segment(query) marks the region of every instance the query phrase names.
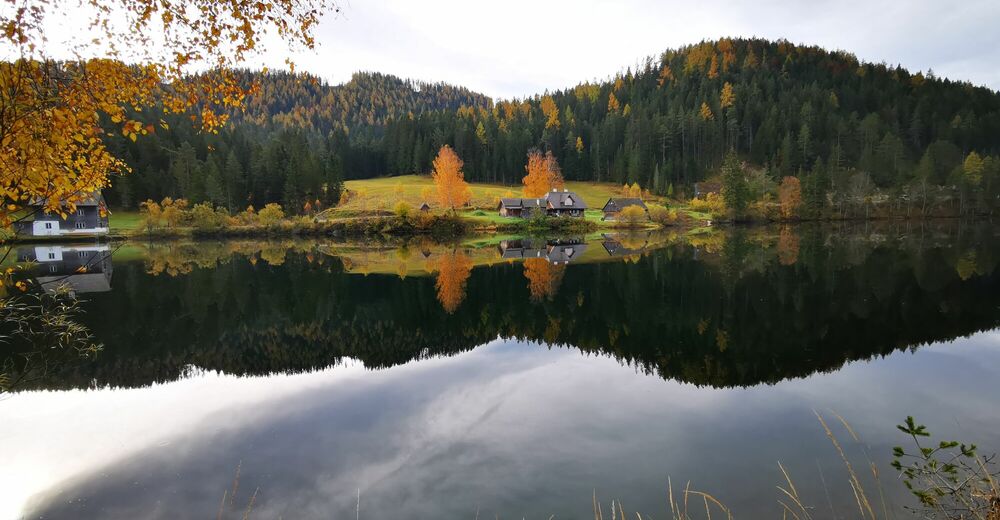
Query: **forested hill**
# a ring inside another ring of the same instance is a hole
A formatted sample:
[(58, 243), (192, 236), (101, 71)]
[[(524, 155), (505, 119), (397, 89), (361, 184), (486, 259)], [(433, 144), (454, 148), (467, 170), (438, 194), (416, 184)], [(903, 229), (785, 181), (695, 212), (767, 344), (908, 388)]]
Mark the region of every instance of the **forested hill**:
[(313, 130), (325, 135), (331, 131), (362, 131), (367, 129), (384, 127), (388, 120), (431, 111), (454, 110), (464, 106), (485, 108), (491, 106), (490, 98), (464, 88), (442, 83), (429, 83), (402, 79), (395, 76), (374, 72), (359, 72), (354, 74), (349, 82), (334, 86), (307, 74), (294, 74), (283, 72), (267, 72), (240, 71), (239, 76), (245, 84), (256, 83), (260, 89), (258, 93), (248, 99), (246, 110), (236, 120), (278, 128), (293, 128)]
[[(996, 205), (1000, 170), (1000, 94), (989, 89), (887, 65), (861, 62), (849, 53), (762, 39), (723, 39), (670, 50), (612, 78), (522, 100), (496, 101), (457, 86), (411, 82), (381, 73), (357, 73), (349, 83), (331, 86), (304, 75), (241, 72), (247, 81), (257, 80), (262, 90), (220, 135), (200, 136), (176, 124), (145, 143), (118, 143), (136, 173), (108, 191), (113, 204), (132, 206), (145, 198), (184, 197), (192, 201), (207, 200), (233, 208), (275, 201), (294, 207), (341, 179), (430, 171), (430, 162), (442, 144), (450, 144), (465, 162), (466, 179), (518, 184), (524, 174), (526, 152), (535, 147), (554, 152), (566, 179), (638, 183), (657, 193), (678, 192), (715, 173), (730, 149), (756, 170), (753, 197), (774, 193), (774, 181), (789, 175), (801, 177), (807, 204), (843, 206), (868, 199), (876, 188), (910, 202), (919, 197), (968, 201), (978, 194), (977, 207)], [(327, 193), (325, 203), (335, 202), (337, 193)]]
[(427, 170), (427, 151), (414, 151), (413, 142), (424, 142), (433, 150), (436, 131), (465, 159), (467, 177), (516, 183), (522, 174), (526, 147), (539, 146), (555, 152), (566, 178), (637, 182), (662, 193), (670, 183), (684, 184), (701, 179), (720, 164), (726, 151), (732, 148), (754, 165), (772, 165), (772, 174), (793, 175), (820, 165), (868, 171), (878, 186), (898, 185), (924, 174), (932, 184), (942, 184), (967, 153), (974, 150), (983, 155), (1000, 153), (1000, 96), (998, 92), (881, 64), (863, 63), (849, 53), (758, 39), (722, 39), (664, 52), (659, 58), (649, 58), (639, 70), (629, 70), (601, 83), (588, 83), (523, 101), (499, 101), (492, 111), (464, 110), (406, 118), (389, 125), (384, 146), (389, 173)]

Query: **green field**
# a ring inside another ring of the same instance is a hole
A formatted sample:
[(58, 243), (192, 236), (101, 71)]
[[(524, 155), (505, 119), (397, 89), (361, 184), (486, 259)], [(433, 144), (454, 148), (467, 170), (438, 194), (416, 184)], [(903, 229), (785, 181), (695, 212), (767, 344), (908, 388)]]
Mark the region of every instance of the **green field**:
[(112, 233), (128, 233), (140, 228), (143, 221), (142, 216), (138, 211), (118, 210), (114, 210), (109, 218), (110, 227)]
[[(351, 200), (337, 207), (337, 212), (363, 212), (377, 210), (391, 211), (397, 202), (403, 200), (416, 209), (425, 200), (421, 192), (434, 189), (434, 183), (429, 175), (406, 175), (401, 176), (347, 181), (345, 184), (350, 193)], [(620, 196), (621, 187), (611, 183), (568, 181), (565, 188), (578, 193), (592, 210), (600, 210), (609, 198)], [(475, 208), (495, 210), (496, 199), (502, 197), (522, 197), (521, 185), (507, 186), (496, 184), (470, 183), (472, 194), (471, 206)], [(432, 196), (427, 201), (433, 209), (438, 209), (438, 205)]]

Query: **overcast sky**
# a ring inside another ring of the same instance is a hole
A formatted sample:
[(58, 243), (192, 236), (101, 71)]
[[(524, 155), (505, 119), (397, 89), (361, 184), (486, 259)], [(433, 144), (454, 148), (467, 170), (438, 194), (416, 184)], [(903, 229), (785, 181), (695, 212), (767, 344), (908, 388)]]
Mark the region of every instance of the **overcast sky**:
[[(314, 53), (299, 53), (295, 58), (297, 66), (335, 83), (346, 81), (355, 70), (379, 71), (410, 78), (463, 85), (496, 98), (519, 97), (570, 86), (587, 79), (604, 78), (664, 49), (723, 36), (754, 36), (778, 38), (852, 52), (863, 60), (902, 65), (912, 70), (932, 70), (942, 76), (1000, 89), (1000, 0), (931, 1), (927, 0), (768, 0), (664, 1), (642, 0), (598, 1), (507, 0), (499, 3), (468, 0), (341, 0), (342, 14), (326, 18), (317, 31), (320, 48)], [(278, 67), (283, 60), (274, 55), (266, 60)]]

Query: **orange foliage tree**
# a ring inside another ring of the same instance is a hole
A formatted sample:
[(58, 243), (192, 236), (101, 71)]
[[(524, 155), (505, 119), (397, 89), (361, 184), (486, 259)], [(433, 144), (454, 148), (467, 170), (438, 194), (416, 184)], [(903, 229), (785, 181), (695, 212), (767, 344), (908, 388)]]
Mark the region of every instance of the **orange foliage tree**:
[(798, 178), (790, 176), (786, 176), (782, 180), (778, 190), (781, 216), (785, 219), (790, 219), (796, 216), (802, 204), (801, 184)]
[(524, 261), (524, 274), (528, 281), (528, 286), (532, 300), (540, 300), (547, 297), (551, 299), (555, 294), (564, 274), (565, 266), (559, 266), (553, 265), (543, 258), (529, 258)]
[(438, 201), (441, 205), (452, 209), (465, 204), (471, 199), (471, 190), (465, 180), (462, 170), (463, 162), (449, 145), (443, 145), (432, 163), (433, 168), (432, 175), (436, 188), (436, 193)]
[[(231, 69), (259, 52), (258, 45), (270, 34), (294, 47), (314, 48), (313, 30), (326, 9), (337, 7), (328, 0), (235, 0), (224, 2), (212, 0), (116, 0), (81, 2), (66, 0), (33, 0), (22, 8), (11, 2), (0, 13), (0, 46), (6, 57), (0, 64), (0, 224), (6, 224), (33, 199), (46, 199), (46, 210), (65, 216), (92, 191), (109, 185), (111, 175), (128, 173), (129, 167), (106, 147), (105, 123), (130, 140), (154, 132), (156, 125), (167, 126), (157, 114), (187, 113), (200, 131), (215, 132), (227, 121), (228, 113), (243, 107), (246, 96), (256, 90), (254, 85), (241, 85)], [(52, 25), (60, 23), (72, 26), (59, 36), (60, 59), (51, 56)]]
[(543, 155), (539, 150), (533, 150), (528, 153), (528, 161), (525, 169), (527, 174), (522, 180), (524, 187), (524, 197), (541, 197), (553, 189), (561, 189), (565, 184), (558, 164), (551, 152), (547, 152)]
[(437, 297), (445, 311), (450, 314), (454, 312), (465, 298), (467, 280), (471, 273), (472, 261), (467, 255), (456, 251), (440, 255), (435, 264), (435, 269), (437, 273), (436, 283)]

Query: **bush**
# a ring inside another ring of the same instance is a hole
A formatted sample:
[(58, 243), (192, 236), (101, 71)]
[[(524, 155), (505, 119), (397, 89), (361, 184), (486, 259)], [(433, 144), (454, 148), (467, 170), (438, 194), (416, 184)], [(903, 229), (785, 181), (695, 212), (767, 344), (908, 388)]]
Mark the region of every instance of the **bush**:
[(638, 225), (647, 220), (647, 215), (645, 210), (641, 207), (637, 205), (630, 205), (621, 210), (619, 218), (621, 222), (627, 226), (633, 227)]
[(655, 205), (650, 205), (649, 210), (649, 218), (654, 222), (663, 226), (672, 225), (676, 223), (678, 219), (678, 215), (676, 210), (669, 209), (663, 206)]
[(697, 197), (691, 199), (689, 204), (691, 209), (695, 211), (710, 213), (714, 218), (720, 218), (726, 215), (727, 209), (724, 201), (721, 195), (717, 193), (708, 193), (703, 200)]
[(394, 208), (394, 213), (399, 217), (406, 219), (411, 215), (412, 211), (412, 207), (405, 201), (399, 201)]
[(190, 210), (190, 215), (192, 226), (200, 230), (216, 230), (227, 226), (229, 222), (229, 217), (228, 212), (221, 208), (216, 209), (209, 203), (201, 203), (196, 205)]
[(243, 211), (239, 213), (235, 216), (235, 220), (241, 225), (249, 226), (257, 224), (258, 220), (258, 216), (254, 209), (252, 205), (250, 205)]
[(285, 214), (281, 206), (276, 203), (269, 203), (259, 211), (258, 216), (259, 222), (264, 225), (272, 225), (280, 221), (285, 218)]

